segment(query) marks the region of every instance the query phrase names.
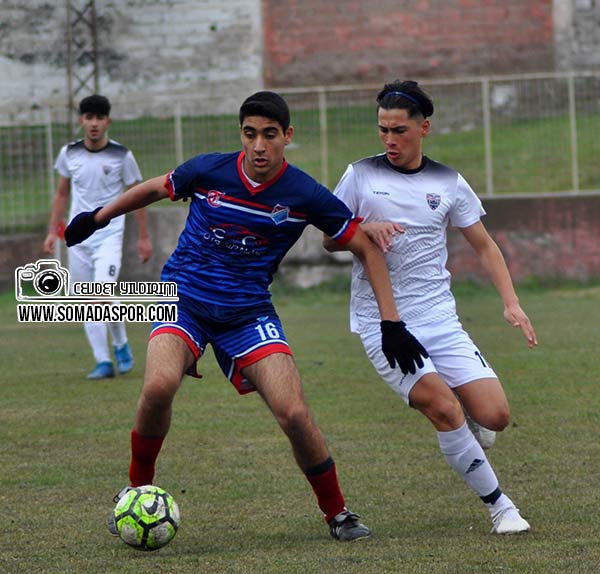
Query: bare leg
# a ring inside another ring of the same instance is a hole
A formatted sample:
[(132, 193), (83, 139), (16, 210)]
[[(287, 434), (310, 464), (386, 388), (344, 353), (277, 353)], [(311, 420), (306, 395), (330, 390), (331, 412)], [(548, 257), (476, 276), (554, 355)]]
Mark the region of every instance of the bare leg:
[(244, 374), (256, 387), (259, 393), (275, 417), (280, 426), (290, 441), (297, 463), (304, 472), (320, 464), (329, 457), (329, 453), (326, 442), (311, 413), (305, 399), (299, 374), (291, 356), (279, 353), (271, 355), (244, 369)]
[(479, 424), (489, 429), (496, 431), (501, 431), (508, 425), (510, 417), (510, 411), (507, 399), (503, 388), (499, 380), (494, 378), (480, 379), (461, 386), (455, 389), (456, 394), (457, 394), (469, 415)]
[(138, 401), (135, 422), (135, 429), (140, 435), (149, 436), (165, 436), (170, 428), (173, 399), (180, 386), (184, 373), (194, 361), (194, 357), (184, 341), (179, 337), (169, 334), (161, 334), (151, 339), (148, 344), (144, 384)]
[(172, 412), (172, 403), (186, 369), (192, 364), (194, 357), (183, 340), (171, 334), (161, 334), (149, 340), (144, 384), (138, 402), (135, 425), (131, 435), (131, 460), (129, 475), (131, 485), (136, 486), (153, 483), (155, 471), (155, 463), (161, 449), (163, 441), (170, 427)]
[(432, 423), (438, 432), (447, 432), (461, 427), (465, 421), (464, 415), (461, 404), (454, 394), (437, 373), (430, 373), (423, 376), (416, 384), (411, 391), (409, 397), (411, 406), (423, 413)]

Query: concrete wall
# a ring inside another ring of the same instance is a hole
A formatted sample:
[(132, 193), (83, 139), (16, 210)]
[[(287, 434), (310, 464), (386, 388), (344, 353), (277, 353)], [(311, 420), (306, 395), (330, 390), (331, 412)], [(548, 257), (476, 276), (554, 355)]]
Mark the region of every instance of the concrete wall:
[(600, 3), (596, 0), (553, 0), (554, 37), (556, 49), (556, 67), (560, 70), (599, 68), (600, 64), (600, 51), (598, 47), (600, 43)]
[[(584, 281), (600, 280), (600, 194), (591, 195), (485, 199), (483, 203), (488, 215), (483, 219), (486, 226), (503, 251), (513, 278), (517, 282), (530, 278), (557, 278)], [(151, 208), (148, 213), (155, 253), (151, 261), (143, 266), (138, 260), (136, 249), (136, 222), (132, 215), (128, 215), (121, 279), (151, 281), (159, 279), (162, 266), (175, 247), (187, 215), (186, 205)], [(280, 275), (291, 283), (302, 286), (315, 285), (340, 273), (348, 273), (351, 259), (348, 253), (328, 254), (321, 246), (321, 233), (310, 227), (284, 260), (280, 269)], [(14, 289), (14, 268), (45, 257), (41, 251), (42, 233), (0, 239), (0, 289)], [(450, 230), (448, 235), (449, 243), (449, 259), (448, 266), (456, 280), (488, 281), (469, 245), (458, 231)]]
[[(202, 0), (96, 0), (100, 78), (100, 91), (111, 97), (127, 96), (145, 99), (176, 94), (203, 96), (234, 94), (236, 104), (241, 100), (240, 94), (249, 93), (262, 86), (262, 25), (260, 0)], [(0, 77), (11, 79), (0, 83), (0, 105), (32, 107), (51, 101), (67, 102), (66, 2), (0, 0)], [(84, 0), (71, 0), (74, 6), (84, 6)]]

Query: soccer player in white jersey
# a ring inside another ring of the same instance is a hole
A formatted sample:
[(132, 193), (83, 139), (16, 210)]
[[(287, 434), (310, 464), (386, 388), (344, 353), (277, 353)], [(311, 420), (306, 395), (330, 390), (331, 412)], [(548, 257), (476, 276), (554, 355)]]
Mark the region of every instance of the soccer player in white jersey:
[[(82, 211), (91, 210), (115, 199), (126, 189), (143, 180), (132, 151), (108, 137), (107, 131), (111, 121), (109, 99), (100, 95), (93, 95), (80, 100), (79, 111), (84, 137), (62, 147), (56, 160), (55, 167), (59, 175), (58, 185), (53, 199), (48, 233), (43, 245), (44, 252), (53, 254), (60, 227), (70, 198), (69, 220)], [(120, 272), (125, 216), (116, 218), (96, 235), (68, 252), (68, 264), (71, 282), (116, 282)], [(84, 329), (95, 359), (95, 366), (86, 378), (94, 380), (114, 377), (115, 372), (109, 348), (107, 330), (110, 335), (114, 349), (118, 373), (125, 374), (133, 368), (133, 358), (123, 322), (85, 322)], [(145, 212), (139, 209), (135, 213), (138, 226), (138, 254), (145, 263), (153, 253), (148, 233)]]
[[(422, 344), (429, 356), (421, 366), (402, 374), (381, 352), (379, 342), (380, 321), (369, 284), (359, 261), (354, 260), (351, 291), (351, 330), (359, 334), (368, 356), (380, 376), (405, 402), (425, 415), (435, 427), (441, 451), (448, 463), (480, 497), (490, 512), (493, 533), (510, 534), (525, 532), (530, 528), (508, 496), (501, 491), (498, 480), (482, 448), (465, 420), (465, 412), (477, 423), (493, 431), (502, 431), (509, 423), (509, 406), (502, 386), (496, 374), (459, 322), (454, 298), (450, 290), (450, 274), (447, 269), (446, 229), (449, 223), (458, 228), (473, 248), (502, 299), (505, 319), (513, 326), (521, 329), (530, 347), (537, 345), (535, 332), (517, 297), (503, 256), (479, 218), (485, 213), (479, 199), (466, 181), (458, 172), (423, 155), (421, 142), (428, 133), (434, 108), (430, 97), (413, 80), (387, 84), (378, 95), (378, 130), (385, 152), (350, 164), (335, 190), (336, 195), (363, 219), (362, 228), (384, 253), (393, 285), (398, 311), (407, 328)], [(325, 235), (324, 246), (332, 252), (341, 248)]]

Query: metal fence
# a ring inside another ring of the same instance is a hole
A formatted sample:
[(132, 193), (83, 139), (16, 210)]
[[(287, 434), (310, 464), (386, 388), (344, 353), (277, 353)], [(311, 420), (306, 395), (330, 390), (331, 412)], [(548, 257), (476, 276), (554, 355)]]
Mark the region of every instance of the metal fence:
[[(600, 72), (586, 72), (462, 78), (450, 80), (425, 80), (421, 83), (432, 95), (436, 106), (430, 135), (425, 142), (425, 154), (459, 170), (481, 196), (545, 193), (584, 193), (600, 191)], [(113, 99), (113, 121), (109, 136), (133, 150), (145, 178), (164, 173), (185, 159), (199, 153), (240, 149), (236, 110), (241, 102), (222, 99), (166, 97), (159, 101)], [(295, 131), (294, 141), (286, 151), (287, 160), (299, 166), (332, 188), (349, 162), (382, 151), (377, 132), (374, 97), (382, 85), (370, 85), (279, 89), (289, 102)], [(53, 165), (60, 147), (71, 138), (66, 108), (56, 106), (22, 112), (0, 109), (0, 233), (43, 229), (47, 222), (55, 181)]]

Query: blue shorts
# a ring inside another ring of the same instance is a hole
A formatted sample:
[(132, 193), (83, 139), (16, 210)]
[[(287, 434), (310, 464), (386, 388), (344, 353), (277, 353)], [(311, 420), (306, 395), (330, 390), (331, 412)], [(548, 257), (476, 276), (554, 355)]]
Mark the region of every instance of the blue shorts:
[[(254, 363), (271, 354), (280, 353), (292, 355), (279, 318), (272, 304), (269, 302), (247, 308), (232, 308), (209, 304), (204, 304), (179, 295), (177, 323), (154, 323), (150, 338), (166, 333), (176, 335), (183, 339), (198, 361), (204, 353), (206, 345), (210, 343), (221, 370), (242, 395), (257, 390), (241, 373), (243, 368)], [(187, 371), (189, 375), (200, 378), (195, 364)]]

